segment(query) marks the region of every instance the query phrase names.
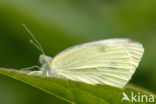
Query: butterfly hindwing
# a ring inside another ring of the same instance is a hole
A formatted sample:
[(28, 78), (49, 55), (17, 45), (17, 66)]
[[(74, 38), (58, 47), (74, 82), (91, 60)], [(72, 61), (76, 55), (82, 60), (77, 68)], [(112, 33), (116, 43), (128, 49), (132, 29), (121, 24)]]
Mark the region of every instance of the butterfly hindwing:
[(59, 70), (57, 74), (71, 80), (83, 82), (91, 84), (105, 84), (118, 87), (123, 87), (131, 78), (141, 59), (144, 50), (141, 44), (137, 42), (127, 39), (106, 39), (108, 40), (103, 40), (84, 44), (73, 47), (62, 52), (55, 57), (52, 63), (52, 69), (55, 70)]

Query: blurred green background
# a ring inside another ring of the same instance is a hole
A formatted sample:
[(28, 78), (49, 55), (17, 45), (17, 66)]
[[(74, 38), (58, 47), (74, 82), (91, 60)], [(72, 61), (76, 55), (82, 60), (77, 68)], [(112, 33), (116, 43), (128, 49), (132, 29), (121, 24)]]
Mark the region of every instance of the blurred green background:
[[(98, 40), (110, 38), (121, 38), (121, 37), (133, 39), (138, 41), (142, 43), (145, 49), (145, 53), (142, 60), (133, 77), (130, 83), (147, 89), (152, 92), (156, 93), (156, 37), (156, 0), (0, 0), (0, 67), (13, 68), (17, 69), (35, 65), (38, 65), (38, 58), (40, 53), (32, 44), (28, 43), (31, 38), (21, 25), (22, 23), (26, 24), (36, 37), (39, 41), (43, 47), (47, 55), (52, 56), (56, 55), (59, 52), (71, 46), (81, 43)], [(13, 79), (0, 75), (0, 104), (58, 104), (66, 104), (66, 103), (39, 90), (30, 86)]]

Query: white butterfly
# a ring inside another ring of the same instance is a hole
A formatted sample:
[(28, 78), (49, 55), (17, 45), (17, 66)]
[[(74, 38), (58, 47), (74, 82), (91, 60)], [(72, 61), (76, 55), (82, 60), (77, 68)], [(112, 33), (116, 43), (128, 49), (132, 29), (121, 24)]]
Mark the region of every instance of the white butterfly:
[[(39, 59), (41, 66), (39, 71), (32, 71), (28, 74), (31, 75), (35, 75), (42, 76), (59, 78), (82, 82), (95, 85), (98, 84), (104, 84), (113, 86), (121, 88), (124, 87), (131, 78), (135, 71), (140, 61), (144, 51), (143, 45), (135, 41), (133, 41), (129, 39), (120, 38), (118, 39), (109, 39), (92, 42), (87, 43), (75, 46), (65, 50), (57, 55), (53, 58), (49, 57), (44, 54), (42, 54)], [(34, 39), (36, 42), (38, 46), (37, 47), (44, 53), (44, 52), (42, 48), (36, 39)]]

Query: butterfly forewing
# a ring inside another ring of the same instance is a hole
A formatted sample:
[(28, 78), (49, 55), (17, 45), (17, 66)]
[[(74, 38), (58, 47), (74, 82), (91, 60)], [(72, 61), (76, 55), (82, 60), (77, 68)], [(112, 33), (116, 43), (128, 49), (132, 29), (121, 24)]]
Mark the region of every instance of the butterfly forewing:
[(84, 44), (73, 47), (62, 52), (55, 57), (52, 63), (52, 69), (58, 71), (58, 75), (59, 75), (71, 80), (83, 82), (91, 84), (105, 84), (118, 87), (122, 87), (129, 81), (140, 61), (144, 50), (141, 44), (137, 42), (129, 40), (130, 39), (110, 39), (106, 40), (103, 40)]

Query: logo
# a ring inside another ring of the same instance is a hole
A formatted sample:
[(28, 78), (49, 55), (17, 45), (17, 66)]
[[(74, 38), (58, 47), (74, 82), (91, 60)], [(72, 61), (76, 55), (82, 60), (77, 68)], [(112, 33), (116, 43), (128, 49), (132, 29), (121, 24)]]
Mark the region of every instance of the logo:
[(138, 92), (137, 94), (134, 94), (132, 91), (130, 95), (127, 95), (124, 91), (123, 93), (123, 98), (121, 100), (122, 103), (124, 100), (131, 102), (154, 102), (155, 98), (154, 100), (154, 95), (143, 95)]

